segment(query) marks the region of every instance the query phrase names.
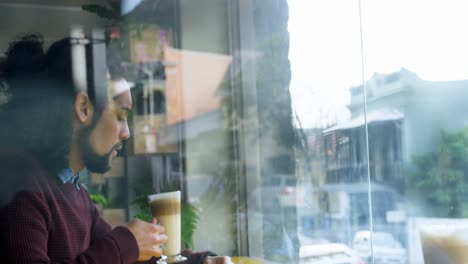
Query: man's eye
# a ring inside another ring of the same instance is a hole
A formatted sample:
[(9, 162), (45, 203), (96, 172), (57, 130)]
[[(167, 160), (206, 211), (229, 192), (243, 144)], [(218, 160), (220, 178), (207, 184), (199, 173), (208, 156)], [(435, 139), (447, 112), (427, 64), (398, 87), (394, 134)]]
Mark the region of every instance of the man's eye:
[(122, 121), (120, 122), (126, 121), (126, 117), (119, 116), (117, 117), (118, 121)]

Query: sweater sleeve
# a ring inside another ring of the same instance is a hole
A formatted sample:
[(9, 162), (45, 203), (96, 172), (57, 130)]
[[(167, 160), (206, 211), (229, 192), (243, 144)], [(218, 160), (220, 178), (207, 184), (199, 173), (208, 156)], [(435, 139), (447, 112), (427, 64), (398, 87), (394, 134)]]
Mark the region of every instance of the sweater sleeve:
[[(3, 263), (53, 263), (48, 256), (48, 235), (51, 227), (53, 228), (52, 218), (45, 199), (40, 193), (32, 192), (21, 192), (6, 206), (0, 209), (0, 230), (2, 237), (0, 244), (0, 258)], [(123, 227), (119, 227), (112, 230), (99, 216), (95, 221), (94, 228), (99, 235), (93, 236), (88, 249), (77, 255), (75, 259), (64, 261), (60, 261), (60, 263), (79, 263), (83, 264), (92, 263), (133, 263), (137, 258), (137, 247), (135, 239), (129, 230)]]
[(47, 245), (48, 233), (50, 226), (50, 221), (51, 217), (43, 198), (39, 194), (27, 192), (19, 192), (11, 202), (0, 210), (0, 229), (2, 236), (0, 243), (0, 249), (1, 259), (8, 263), (23, 263), (48, 262), (47, 251)]
[[(101, 248), (101, 250), (97, 252), (96, 258), (100, 259), (101, 252), (106, 252), (106, 254), (110, 254), (110, 253), (106, 242), (109, 238), (117, 251), (113, 254), (120, 257), (119, 262), (112, 262), (115, 263), (132, 263), (136, 261), (138, 257), (139, 251), (136, 239), (135, 238), (128, 228), (122, 226), (116, 227), (112, 231), (110, 225), (101, 218), (95, 206), (91, 202), (92, 206), (93, 223), (91, 233), (91, 247)], [(101, 263), (110, 263), (104, 256)]]

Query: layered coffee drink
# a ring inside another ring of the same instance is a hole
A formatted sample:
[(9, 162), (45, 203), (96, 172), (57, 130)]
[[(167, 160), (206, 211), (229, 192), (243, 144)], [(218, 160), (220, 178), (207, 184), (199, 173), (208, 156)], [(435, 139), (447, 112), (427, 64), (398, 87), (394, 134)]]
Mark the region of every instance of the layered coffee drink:
[(468, 243), (462, 239), (459, 238), (455, 235), (428, 233), (430, 232), (421, 232), (420, 234), (423, 252), (424, 260), (424, 264), (463, 264), (468, 263)]
[(148, 197), (151, 210), (153, 216), (157, 218), (159, 224), (165, 228), (168, 239), (167, 243), (163, 252), (163, 254), (169, 257), (173, 256), (177, 256), (181, 251), (181, 204), (180, 191), (174, 191), (176, 192), (171, 192), (152, 195)]

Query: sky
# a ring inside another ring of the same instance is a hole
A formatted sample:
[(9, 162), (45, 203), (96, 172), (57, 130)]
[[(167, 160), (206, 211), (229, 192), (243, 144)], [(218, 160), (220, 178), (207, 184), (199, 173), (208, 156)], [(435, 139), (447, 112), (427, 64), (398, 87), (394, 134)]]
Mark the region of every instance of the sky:
[(365, 81), (374, 73), (389, 73), (397, 71), (403, 67), (414, 72), (423, 79), (427, 81), (468, 79), (468, 1), (464, 0), (361, 0), (362, 28), (362, 44), (360, 30), (360, 12), (358, 0), (288, 0), (289, 7), (290, 59), (291, 63), (292, 77), (290, 89), (292, 98), (293, 109), (301, 120), (302, 128), (327, 127), (333, 124), (350, 118), (350, 114), (346, 107), (350, 102), (349, 87), (363, 84), (361, 45), (363, 50)]

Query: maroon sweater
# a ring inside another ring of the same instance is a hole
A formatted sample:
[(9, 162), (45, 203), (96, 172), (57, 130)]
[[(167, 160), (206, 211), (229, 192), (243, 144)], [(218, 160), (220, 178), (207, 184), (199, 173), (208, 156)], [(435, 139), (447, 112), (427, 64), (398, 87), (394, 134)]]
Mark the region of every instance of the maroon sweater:
[[(7, 185), (15, 186), (9, 190), (2, 189), (1, 192), (14, 191), (9, 201), (3, 204), (0, 210), (0, 263), (97, 263), (110, 264), (135, 262), (138, 256), (138, 246), (132, 233), (125, 227), (117, 227), (113, 229), (100, 217), (85, 188), (75, 188), (74, 184), (61, 182), (58, 177), (48, 174), (37, 161), (29, 157), (22, 157), (12, 160), (0, 162), (0, 168), (9, 167), (7, 171), (1, 173), (0, 180), (14, 178), (27, 181), (27, 185), (18, 186), (7, 181)], [(203, 258), (210, 253), (192, 253), (188, 251), (188, 263), (201, 263)], [(12, 172), (11, 168), (18, 168)]]

